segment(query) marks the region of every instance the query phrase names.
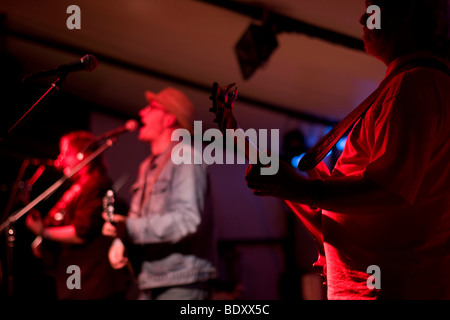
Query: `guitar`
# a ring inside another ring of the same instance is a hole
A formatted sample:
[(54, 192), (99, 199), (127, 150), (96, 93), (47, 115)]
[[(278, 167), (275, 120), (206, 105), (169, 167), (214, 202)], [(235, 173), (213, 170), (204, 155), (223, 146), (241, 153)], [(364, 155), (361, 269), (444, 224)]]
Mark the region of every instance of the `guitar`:
[[(212, 101), (212, 107), (209, 111), (215, 115), (214, 123), (215, 121), (223, 135), (227, 131), (225, 130), (230, 129), (234, 130), (236, 136), (242, 134), (242, 130), (240, 129), (236, 120), (233, 114), (234, 104), (238, 93), (237, 88), (233, 88), (235, 84), (229, 84), (222, 89), (217, 83), (213, 83), (211, 99)], [(321, 216), (317, 211), (305, 205), (287, 200), (283, 200), (298, 217), (306, 229), (316, 242), (318, 246), (318, 259), (312, 266), (323, 276), (325, 275), (326, 267), (323, 240), (323, 235), (321, 229)], [(236, 139), (237, 146), (249, 161), (251, 155), (257, 154), (258, 156), (261, 154), (256, 145), (248, 136), (244, 135), (243, 139)], [(308, 172), (309, 176), (313, 178), (320, 178), (320, 170), (314, 169)]]
[(114, 202), (115, 202), (114, 197), (114, 192), (111, 190), (107, 190), (106, 194), (105, 195), (102, 200), (103, 200), (103, 211), (106, 212), (108, 218), (108, 222), (112, 223), (113, 221), (114, 209), (115, 211)]
[[(113, 220), (115, 209), (115, 199), (113, 190), (109, 189), (105, 194), (105, 195), (102, 200), (103, 206), (103, 212), (105, 212), (109, 223), (114, 224)], [(135, 278), (135, 266), (133, 266), (129, 258), (126, 265), (128, 271), (133, 278)], [(130, 249), (127, 245), (126, 249), (129, 253)]]

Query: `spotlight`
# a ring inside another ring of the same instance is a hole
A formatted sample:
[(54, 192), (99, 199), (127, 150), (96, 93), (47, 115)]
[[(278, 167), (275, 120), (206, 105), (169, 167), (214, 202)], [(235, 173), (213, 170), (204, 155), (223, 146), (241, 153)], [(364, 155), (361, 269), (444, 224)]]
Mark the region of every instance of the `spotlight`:
[(284, 161), (291, 163), (293, 167), (297, 168), (298, 163), (305, 153), (307, 151), (305, 143), (305, 139), (303, 134), (300, 130), (296, 129), (286, 133), (283, 138), (283, 145), (281, 157)]
[(256, 69), (266, 62), (274, 50), (277, 48), (278, 44), (275, 33), (271, 25), (267, 24), (260, 26), (253, 24), (251, 24), (235, 46), (235, 50), (243, 77), (246, 80), (252, 76)]
[(291, 160), (291, 165), (295, 168), (297, 168), (299, 163), (301, 159), (305, 154), (306, 153), (303, 153), (297, 156), (294, 156)]
[(337, 150), (342, 151), (344, 150), (347, 139), (347, 136), (345, 136), (339, 140), (336, 145)]

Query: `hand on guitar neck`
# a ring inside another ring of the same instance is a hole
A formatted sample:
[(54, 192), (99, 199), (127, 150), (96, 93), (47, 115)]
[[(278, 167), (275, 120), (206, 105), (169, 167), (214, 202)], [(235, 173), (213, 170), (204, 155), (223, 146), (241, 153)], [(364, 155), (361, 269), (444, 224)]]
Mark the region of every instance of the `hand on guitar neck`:
[[(313, 180), (306, 178), (288, 163), (280, 161), (280, 169), (274, 174), (262, 175), (260, 168), (266, 166), (259, 163), (249, 165), (246, 171), (246, 178), (249, 188), (252, 189), (255, 195), (277, 197), (285, 200), (308, 204), (312, 196), (312, 190)], [(230, 84), (222, 89), (217, 83), (214, 83), (211, 99), (213, 102), (213, 107), (209, 110), (215, 114), (215, 121), (224, 135), (227, 129), (235, 130), (239, 128), (236, 120), (233, 114), (234, 104), (237, 97), (237, 89), (232, 90), (234, 84)], [(248, 149), (252, 148), (256, 149), (256, 143), (250, 141), (246, 144), (239, 144), (237, 146), (246, 150), (241, 150), (246, 156), (250, 153)], [(318, 170), (311, 170), (308, 174), (315, 179), (320, 179), (323, 174)], [(257, 149), (256, 152), (261, 153)], [(246, 137), (247, 141), (250, 138)]]
[(113, 237), (117, 237), (123, 239), (126, 235), (126, 226), (125, 224), (126, 220), (126, 216), (115, 214), (114, 199), (114, 193), (112, 190), (108, 190), (103, 198), (103, 211), (102, 216), (105, 222), (102, 228), (102, 234), (108, 236)]
[(103, 199), (103, 210), (102, 217), (104, 218), (105, 222), (102, 228), (102, 234), (106, 236), (115, 237), (111, 245), (108, 253), (108, 257), (110, 264), (113, 269), (120, 269), (126, 266), (131, 274), (134, 278), (135, 274), (133, 268), (127, 256), (125, 246), (121, 239), (124, 239), (126, 235), (126, 216), (115, 214), (115, 209), (114, 205), (115, 201), (113, 190), (108, 190)]
[[(278, 172), (273, 175), (262, 175), (260, 170), (261, 164), (250, 164), (247, 168), (245, 177), (248, 185), (255, 195), (264, 196), (272, 196), (284, 200), (302, 222), (311, 235), (317, 242), (319, 253), (319, 258), (314, 267), (323, 269), (325, 265), (324, 260), (323, 238), (321, 222), (321, 210), (311, 209), (310, 205), (305, 205), (305, 203), (310, 204), (310, 200), (313, 196), (313, 188), (314, 180), (303, 177), (299, 172), (289, 164), (281, 160)], [(217, 83), (213, 84), (211, 100), (213, 105), (210, 110), (215, 116), (215, 121), (224, 135), (227, 129), (238, 129), (239, 127), (233, 114), (234, 104), (237, 97), (237, 89), (232, 90), (235, 84), (230, 84), (222, 89)], [(329, 175), (328, 168), (322, 163), (308, 173), (311, 179), (320, 179)], [(249, 151), (248, 148), (256, 145), (250, 141), (250, 143), (239, 146), (246, 149), (241, 151), (248, 157)]]

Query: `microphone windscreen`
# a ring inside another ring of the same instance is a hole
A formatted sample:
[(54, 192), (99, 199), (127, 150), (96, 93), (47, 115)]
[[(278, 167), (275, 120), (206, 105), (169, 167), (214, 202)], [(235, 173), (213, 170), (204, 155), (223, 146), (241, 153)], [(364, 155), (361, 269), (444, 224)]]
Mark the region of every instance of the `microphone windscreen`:
[(92, 55), (85, 55), (81, 60), (84, 66), (84, 70), (88, 71), (92, 71), (95, 70), (98, 64), (98, 61), (96, 57)]
[(139, 126), (137, 121), (132, 119), (130, 120), (129, 120), (125, 123), (125, 127), (128, 131), (132, 132), (136, 130), (138, 127)]

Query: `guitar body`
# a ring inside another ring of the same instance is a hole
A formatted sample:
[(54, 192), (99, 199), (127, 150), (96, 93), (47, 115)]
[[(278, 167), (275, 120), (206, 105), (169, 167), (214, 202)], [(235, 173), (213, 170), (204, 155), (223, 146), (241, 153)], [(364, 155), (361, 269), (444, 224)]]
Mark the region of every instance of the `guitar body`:
[[(215, 114), (215, 121), (224, 135), (227, 129), (233, 129), (238, 136), (240, 130), (232, 112), (237, 95), (237, 89), (231, 90), (235, 84), (230, 84), (222, 89), (217, 83), (214, 83), (212, 89), (212, 95), (210, 98), (213, 102), (213, 106), (209, 111)], [(326, 268), (322, 229), (321, 228), (321, 215), (316, 209), (312, 209), (308, 206), (295, 202), (283, 200), (297, 216), (318, 245), (318, 259), (313, 265), (314, 269), (324, 276)], [(317, 167), (309, 171), (308, 174), (311, 178), (322, 178), (329, 175), (327, 167), (321, 162)], [(238, 146), (248, 159), (251, 153), (250, 148), (256, 148), (254, 142), (248, 141), (250, 143), (238, 144)], [(253, 150), (259, 154), (260, 150)], [(245, 141), (242, 139), (237, 139), (237, 141)], [(244, 138), (248, 140), (249, 137)]]

